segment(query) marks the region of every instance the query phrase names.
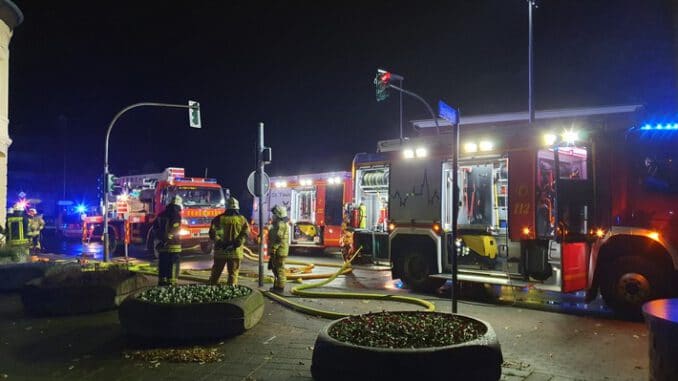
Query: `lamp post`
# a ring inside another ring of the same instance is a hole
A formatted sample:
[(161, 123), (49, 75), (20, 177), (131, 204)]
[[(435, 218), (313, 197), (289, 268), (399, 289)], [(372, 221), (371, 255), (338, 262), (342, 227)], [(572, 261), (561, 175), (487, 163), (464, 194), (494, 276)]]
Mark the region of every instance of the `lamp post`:
[(142, 102), (133, 104), (126, 107), (121, 110), (114, 116), (107, 129), (105, 140), (104, 174), (103, 212), (103, 226), (104, 262), (108, 262), (110, 259), (110, 249), (109, 245), (110, 239), (108, 229), (109, 224), (108, 211), (108, 186), (109, 164), (108, 160), (109, 148), (109, 140), (112, 129), (118, 119), (126, 112), (135, 108), (148, 106), (153, 107), (180, 108), (195, 109), (199, 109), (199, 105), (196, 103), (191, 104), (190, 100), (188, 105), (180, 104), (173, 104), (153, 102)]
[(527, 0), (528, 6), (528, 102), (529, 124), (532, 125), (534, 121), (535, 116), (533, 96), (533, 20), (532, 16), (533, 12), (533, 8), (536, 8), (536, 0)]

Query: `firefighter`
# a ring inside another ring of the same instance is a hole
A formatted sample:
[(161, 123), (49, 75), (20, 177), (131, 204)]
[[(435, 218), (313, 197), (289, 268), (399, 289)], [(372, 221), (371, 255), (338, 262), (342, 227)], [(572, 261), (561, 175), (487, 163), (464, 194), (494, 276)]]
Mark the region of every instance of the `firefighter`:
[(156, 237), (160, 237), (160, 242), (157, 247), (159, 255), (158, 268), (158, 285), (164, 286), (176, 284), (179, 273), (180, 263), (181, 244), (180, 237), (181, 221), (182, 199), (179, 195), (175, 195), (166, 207), (164, 211), (159, 214), (157, 218), (156, 230)]
[(271, 211), (273, 216), (272, 223), (269, 229), (268, 238), (268, 247), (270, 251), (269, 269), (273, 271), (274, 277), (274, 285), (271, 290), (280, 292), (284, 291), (286, 279), (284, 263), (289, 251), (289, 228), (286, 208), (277, 204)]
[(362, 201), (359, 206), (359, 228), (362, 229), (366, 229), (367, 225), (367, 210), (366, 205)]
[(208, 284), (217, 285), (225, 266), (227, 267), (228, 277), (227, 285), (236, 285), (238, 282), (238, 278), (240, 263), (244, 255), (243, 246), (246, 240), (249, 228), (246, 218), (239, 213), (239, 201), (231, 196), (227, 201), (227, 207), (225, 212), (219, 215), (212, 220), (209, 233), (210, 239), (214, 241), (214, 262)]
[(27, 234), (31, 242), (31, 251), (39, 252), (41, 249), (41, 232), (45, 226), (45, 222), (42, 216), (37, 214), (37, 210), (34, 208), (30, 208), (28, 211), (28, 230)]

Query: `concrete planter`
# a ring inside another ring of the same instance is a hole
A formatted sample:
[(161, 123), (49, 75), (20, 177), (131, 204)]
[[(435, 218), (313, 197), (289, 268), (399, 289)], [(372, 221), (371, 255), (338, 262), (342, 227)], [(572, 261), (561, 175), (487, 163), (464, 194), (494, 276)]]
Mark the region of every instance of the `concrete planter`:
[(649, 346), (650, 369), (649, 380), (654, 381), (671, 381), (678, 380), (678, 299), (661, 299), (645, 303), (642, 308), (644, 317), (649, 329)]
[(81, 266), (76, 263), (57, 264), (50, 262), (36, 262), (34, 263), (20, 263), (4, 264), (0, 265), (0, 291), (20, 291), (26, 283), (34, 279), (44, 277), (57, 272), (79, 270)]
[(401, 380), (435, 379), (464, 380), (499, 380), (501, 375), (502, 353), (494, 331), (489, 324), (467, 316), (457, 315), (462, 318), (482, 323), (486, 329), (485, 333), (474, 340), (454, 345), (435, 347), (406, 349), (369, 347), (356, 345), (336, 340), (327, 333), (333, 325), (350, 317), (337, 320), (329, 324), (321, 330), (316, 340), (312, 360), (311, 372), (315, 380), (374, 380), (378, 379)]
[(119, 319), (125, 334), (132, 338), (139, 339), (153, 339), (173, 341), (211, 340), (238, 335), (257, 324), (263, 315), (264, 303), (262, 294), (253, 288), (251, 294), (225, 301), (206, 303), (172, 304), (157, 303), (141, 300), (136, 295), (124, 301), (119, 310)]
[(156, 282), (155, 278), (126, 271), (119, 271), (113, 276), (105, 276), (106, 271), (90, 272), (73, 271), (51, 274), (43, 278), (35, 279), (27, 283), (22, 290), (22, 300), (25, 312), (32, 315), (44, 316), (67, 315), (99, 312), (117, 308), (125, 298), (139, 291), (153, 286)]

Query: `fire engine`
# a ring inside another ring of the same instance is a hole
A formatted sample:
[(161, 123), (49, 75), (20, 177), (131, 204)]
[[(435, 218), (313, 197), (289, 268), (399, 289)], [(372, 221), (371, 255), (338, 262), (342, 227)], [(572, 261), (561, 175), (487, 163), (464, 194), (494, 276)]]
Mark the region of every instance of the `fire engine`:
[[(418, 290), (437, 288), (452, 276), (452, 255), (457, 254), (458, 280), (563, 292), (586, 291), (587, 302), (601, 293), (606, 304), (621, 313), (636, 313), (642, 303), (650, 299), (678, 294), (678, 161), (678, 124), (642, 123), (643, 107), (635, 105), (537, 111), (535, 123), (529, 126), (527, 112), (465, 117), (461, 119), (457, 175), (459, 202), (457, 238), (452, 233), (453, 187), (453, 140), (449, 127), (436, 134), (433, 119), (412, 122), (421, 135), (410, 139), (380, 141), (376, 154), (360, 154), (354, 159), (355, 199), (366, 204), (368, 223), (356, 232), (354, 246), (360, 245), (376, 261), (391, 263), (393, 277)], [(384, 204), (388, 205), (388, 224), (385, 229), (379, 219)]]
[[(351, 201), (352, 182), (350, 171), (338, 171), (334, 172), (316, 173), (293, 176), (279, 176), (270, 178), (271, 189), (264, 198), (263, 202), (264, 222), (270, 221), (272, 206), (279, 205), (286, 207), (292, 228), (291, 241), (291, 247), (297, 251), (310, 250), (323, 250), (328, 247), (339, 247), (343, 230), (341, 225), (344, 221), (344, 206)], [(259, 224), (258, 199), (255, 197), (252, 215), (252, 236), (257, 237)]]
[[(179, 195), (183, 199), (181, 237), (182, 247), (191, 248), (199, 245), (203, 253), (211, 253), (213, 244), (209, 239), (209, 228), (212, 219), (225, 211), (225, 196), (224, 191), (215, 179), (208, 178), (186, 177), (183, 168), (170, 167), (159, 173), (125, 176), (115, 179), (115, 199), (109, 199), (109, 233), (113, 248), (126, 237), (132, 243), (146, 243), (146, 250), (157, 255), (154, 249), (157, 240), (151, 227), (155, 219), (175, 195)], [(98, 226), (103, 220), (100, 215), (87, 218), (82, 238), (91, 240), (93, 235), (101, 235), (102, 228)]]

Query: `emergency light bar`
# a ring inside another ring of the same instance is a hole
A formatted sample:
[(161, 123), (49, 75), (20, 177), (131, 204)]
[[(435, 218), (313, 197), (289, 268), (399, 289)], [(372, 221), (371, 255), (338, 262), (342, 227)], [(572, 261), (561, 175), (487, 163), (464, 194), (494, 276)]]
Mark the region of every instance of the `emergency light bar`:
[(644, 125), (639, 129), (644, 130), (678, 130), (678, 123), (674, 123), (672, 124), (658, 124), (654, 126), (647, 124)]
[(173, 178), (175, 182), (194, 182), (213, 183), (217, 183), (216, 179), (212, 178), (202, 178), (182, 177)]

